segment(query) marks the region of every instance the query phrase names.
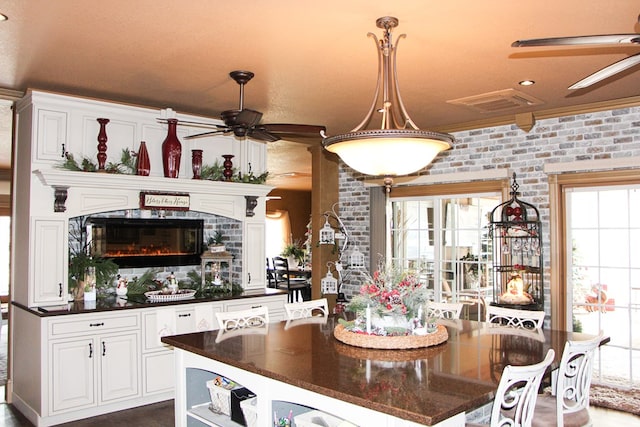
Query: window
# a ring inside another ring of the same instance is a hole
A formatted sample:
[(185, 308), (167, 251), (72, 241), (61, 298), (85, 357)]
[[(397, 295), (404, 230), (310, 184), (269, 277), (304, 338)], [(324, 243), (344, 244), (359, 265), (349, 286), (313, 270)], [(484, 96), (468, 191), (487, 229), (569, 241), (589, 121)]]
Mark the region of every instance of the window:
[(502, 200), (505, 184), (502, 180), (490, 183), (482, 182), (474, 187), (474, 183), (423, 186), (425, 194), (416, 188), (394, 189), (390, 196), (392, 217), (391, 226), (391, 258), (394, 265), (416, 271), (432, 291), (435, 300), (467, 301), (476, 306), (476, 311), (467, 310), (467, 318), (482, 319), (481, 307), (485, 300), (492, 300), (491, 242), (488, 236), (488, 215)]

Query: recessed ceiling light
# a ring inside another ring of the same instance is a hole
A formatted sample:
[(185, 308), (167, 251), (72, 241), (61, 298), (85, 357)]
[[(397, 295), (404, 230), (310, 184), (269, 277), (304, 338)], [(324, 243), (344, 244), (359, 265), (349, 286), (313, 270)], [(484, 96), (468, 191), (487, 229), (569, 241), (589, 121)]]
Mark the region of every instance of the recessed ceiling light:
[(535, 81), (531, 80), (524, 80), (519, 82), (519, 85), (523, 86), (527, 86), (534, 85), (535, 83)]
[(1, 13), (0, 14), (0, 21), (4, 21), (8, 20), (8, 17), (5, 15)]

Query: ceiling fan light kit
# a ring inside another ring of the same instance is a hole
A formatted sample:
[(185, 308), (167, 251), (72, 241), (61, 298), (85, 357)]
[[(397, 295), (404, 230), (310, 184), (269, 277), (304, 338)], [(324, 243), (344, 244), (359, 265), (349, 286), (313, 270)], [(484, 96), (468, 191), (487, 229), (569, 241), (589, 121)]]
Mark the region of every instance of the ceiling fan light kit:
[[(425, 167), (442, 151), (450, 148), (455, 138), (449, 134), (420, 130), (409, 116), (400, 96), (396, 70), (396, 47), (392, 41), (392, 29), (398, 25), (398, 19), (393, 17), (381, 17), (376, 22), (377, 27), (384, 30), (383, 39), (379, 40), (372, 32), (368, 34), (376, 43), (378, 54), (378, 77), (373, 102), (367, 114), (360, 124), (348, 133), (327, 137), (323, 132), (323, 145), (325, 149), (338, 155), (345, 163), (358, 172), (369, 175), (389, 177), (413, 173)], [(381, 116), (380, 129), (366, 129), (375, 113), (379, 113)], [(398, 38), (404, 38), (404, 33)]]

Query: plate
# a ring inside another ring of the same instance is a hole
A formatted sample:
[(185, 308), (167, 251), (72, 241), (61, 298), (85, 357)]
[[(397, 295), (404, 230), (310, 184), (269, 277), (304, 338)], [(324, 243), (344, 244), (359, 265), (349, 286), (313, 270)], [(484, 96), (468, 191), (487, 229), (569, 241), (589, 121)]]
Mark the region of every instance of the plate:
[(146, 298), (152, 302), (166, 302), (183, 300), (193, 298), (197, 290), (185, 289), (181, 289), (176, 293), (167, 294), (160, 291), (151, 291), (144, 294)]

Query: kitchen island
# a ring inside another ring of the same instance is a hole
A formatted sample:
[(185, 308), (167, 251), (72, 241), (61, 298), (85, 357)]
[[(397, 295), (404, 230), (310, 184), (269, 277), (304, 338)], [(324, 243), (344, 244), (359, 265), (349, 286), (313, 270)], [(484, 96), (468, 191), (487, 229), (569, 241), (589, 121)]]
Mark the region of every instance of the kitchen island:
[(297, 407), (301, 405), (329, 413), (357, 425), (429, 426), (462, 426), (465, 422), (465, 414), (484, 405), (492, 400), (505, 364), (524, 365), (541, 361), (549, 348), (554, 348), (557, 357), (552, 366), (557, 368), (566, 340), (587, 339), (587, 335), (553, 330), (525, 331), (490, 326), (482, 322), (460, 320), (447, 322), (448, 341), (437, 346), (411, 350), (375, 350), (350, 346), (335, 339), (332, 333), (338, 319), (330, 317), (325, 323), (283, 322), (270, 324), (266, 333), (237, 335), (222, 340), (218, 339), (218, 330), (162, 338), (163, 342), (174, 346), (176, 354), (176, 425), (225, 425), (208, 419), (206, 381), (220, 375), (239, 383), (257, 395), (258, 426), (268, 426), (275, 408)]

